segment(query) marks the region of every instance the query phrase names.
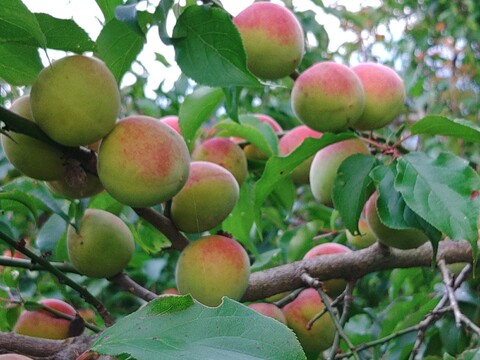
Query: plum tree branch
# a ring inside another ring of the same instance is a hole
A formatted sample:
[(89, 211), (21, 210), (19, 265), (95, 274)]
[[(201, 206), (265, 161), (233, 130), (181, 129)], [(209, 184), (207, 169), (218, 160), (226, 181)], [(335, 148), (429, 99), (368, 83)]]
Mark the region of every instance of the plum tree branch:
[(108, 279), (110, 281), (120, 286), (125, 290), (146, 301), (150, 301), (158, 297), (158, 295), (141, 286), (132, 279), (122, 272)]

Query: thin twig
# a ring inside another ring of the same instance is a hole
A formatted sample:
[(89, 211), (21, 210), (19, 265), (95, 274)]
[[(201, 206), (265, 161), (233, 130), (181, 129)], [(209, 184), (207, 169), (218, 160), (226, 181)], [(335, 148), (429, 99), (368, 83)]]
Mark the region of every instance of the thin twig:
[(438, 262), (438, 266), (441, 272), (444, 285), (445, 285), (449, 300), (455, 319), (455, 324), (458, 329), (461, 325), (461, 321), (462, 323), (461, 316), (462, 314), (460, 310), (455, 294), (453, 287), (454, 283), (450, 275), (450, 273), (446, 265), (445, 261), (442, 259)]
[(150, 301), (154, 299), (158, 298), (158, 295), (141, 286), (132, 279), (122, 272), (108, 279), (110, 281), (118, 285), (127, 291), (146, 301)]
[[(21, 268), (33, 271), (41, 270), (45, 270), (43, 266), (35, 263), (29, 259), (22, 259), (14, 258), (6, 256), (0, 256), (0, 265), (10, 267)], [(80, 274), (70, 263), (60, 262), (50, 262), (51, 265), (57, 269), (65, 273), (73, 273)]]

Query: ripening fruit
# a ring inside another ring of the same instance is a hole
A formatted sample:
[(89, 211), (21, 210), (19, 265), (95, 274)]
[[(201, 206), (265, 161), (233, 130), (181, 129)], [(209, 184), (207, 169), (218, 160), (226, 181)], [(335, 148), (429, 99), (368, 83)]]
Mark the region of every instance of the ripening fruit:
[(416, 248), (428, 241), (428, 238), (421, 230), (412, 228), (410, 229), (395, 229), (388, 227), (382, 223), (379, 217), (377, 207), (376, 205), (378, 197), (378, 192), (374, 192), (370, 197), (365, 205), (365, 213), (369, 226), (376, 236), (379, 242), (392, 247), (400, 249), (411, 249)]
[(183, 139), (175, 130), (156, 119), (146, 116), (135, 115), (120, 120), (109, 134), (102, 140), (98, 155), (97, 169), (100, 180), (108, 193), (119, 202), (134, 207), (147, 207), (159, 204), (172, 198), (183, 186), (187, 180), (189, 171), (190, 156), (186, 145)]
[(307, 327), (308, 322), (326, 307), (316, 289), (310, 288), (302, 291), (296, 299), (283, 307), (283, 312), (287, 320), (287, 324), (295, 333), (300, 343), (305, 351), (310, 354), (317, 354), (322, 351), (328, 349), (333, 343), (336, 330), (335, 326), (330, 314), (327, 312), (317, 320), (314, 323), (310, 330)]
[(349, 127), (353, 126), (363, 113), (365, 105), (365, 95), (361, 81), (355, 73), (348, 67), (344, 65), (331, 62), (321, 62), (314, 65), (302, 72), (295, 82), (292, 90), (291, 97), (292, 107), (296, 116), (306, 125), (315, 130), (322, 132), (339, 132), (345, 130)]
[(233, 175), (226, 169), (216, 164), (203, 161), (192, 161), (190, 167), (190, 174), (186, 183), (182, 189), (173, 197), (171, 207), (171, 218), (176, 227), (182, 231), (190, 233), (198, 233), (212, 229), (220, 224), (232, 211), (239, 197), (239, 187), (237, 182)]
[[(279, 155), (287, 155), (301, 145), (306, 138), (320, 138), (323, 134), (304, 125), (302, 125), (294, 128), (289, 131), (280, 139), (278, 144), (279, 148)], [(303, 162), (294, 169), (291, 174), (292, 180), (297, 184), (309, 184), (309, 177), (310, 167), (313, 160), (313, 156)]]
[(285, 316), (282, 311), (279, 307), (273, 304), (269, 303), (253, 303), (247, 306), (266, 316), (270, 317), (286, 325), (286, 321)]
[(45, 133), (58, 143), (68, 146), (75, 146), (91, 144), (103, 137), (112, 129), (119, 114), (120, 108), (120, 96), (117, 83), (113, 75), (105, 64), (97, 58), (80, 55), (74, 55), (65, 57), (54, 62), (40, 72), (31, 90), (31, 109), (35, 121)]
[(220, 305), (223, 295), (235, 300), (240, 300), (247, 288), (250, 272), (250, 264), (248, 255), (241, 245), (233, 239), (222, 235), (210, 235), (194, 241), (189, 244), (181, 253), (176, 266), (176, 277), (177, 287), (180, 294), (186, 294), (190, 293), (196, 300), (208, 306), (215, 306)]
[(358, 249), (366, 248), (376, 242), (376, 237), (365, 219), (360, 218), (358, 223), (359, 235), (353, 235), (350, 231), (346, 230), (346, 236), (348, 243)]
[(404, 82), (394, 70), (384, 65), (375, 63), (364, 63), (351, 68), (361, 80), (365, 94), (365, 108), (363, 113), (353, 127), (360, 130), (374, 130), (385, 126), (392, 122), (402, 109), (406, 98), (406, 92)]
[(86, 177), (84, 181), (77, 184), (69, 184), (64, 178), (57, 180), (46, 182), (46, 185), (55, 193), (63, 197), (74, 199), (79, 199), (93, 196), (103, 191), (104, 189), (102, 184), (97, 176), (90, 173), (86, 173)]
[[(330, 242), (317, 245), (311, 249), (305, 254), (304, 259), (312, 258), (323, 255), (333, 254), (348, 253), (352, 251), (352, 250), (345, 246), (337, 243), (332, 243)], [(331, 279), (323, 281), (325, 291), (330, 297), (334, 298), (338, 296), (345, 290), (347, 283), (344, 279)]]
[(298, 66), (303, 58), (304, 50), (304, 35), (301, 25), (292, 12), (283, 6), (267, 2), (257, 2), (251, 5), (234, 17), (233, 21), (240, 33), (247, 57), (247, 64), (250, 71), (255, 75), (261, 78), (273, 80), (282, 78), (291, 74)]
[(173, 129), (180, 135), (182, 135), (179, 124), (179, 120), (178, 116), (174, 115), (169, 115), (167, 116), (161, 117), (159, 120), (169, 126)]
[[(245, 154), (248, 160), (265, 160), (269, 157), (262, 151), (252, 144), (247, 144), (244, 149)], [(271, 127), (276, 134), (281, 133), (283, 130), (276, 120), (271, 117), (267, 115), (261, 114), (252, 115), (259, 119), (261, 123), (265, 123)], [(243, 141), (243, 139), (235, 138), (234, 137), (234, 141), (238, 140)]]
[[(64, 174), (64, 159), (61, 151), (46, 143), (26, 135), (17, 133), (11, 131), (7, 133), (11, 139), (2, 134), (1, 139), (5, 155), (12, 165), (24, 174), (32, 178), (40, 180), (54, 180), (62, 178)], [(30, 96), (26, 95), (15, 100), (9, 110), (33, 122), (33, 117), (30, 108)]]
[(80, 224), (78, 234), (72, 226), (69, 226), (67, 234), (67, 245), (69, 257), (72, 264), (81, 274), (95, 278), (107, 278), (115, 275), (119, 273), (126, 267), (132, 256), (134, 251), (134, 240), (129, 228), (120, 218), (104, 210), (92, 209), (87, 209), (85, 212)]
[(248, 174), (247, 160), (244, 151), (233, 141), (227, 138), (211, 138), (206, 140), (195, 148), (191, 156), (193, 161), (205, 161), (214, 163), (221, 166), (232, 173), (240, 186), (246, 178)]
[[(21, 314), (16, 323), (13, 329), (15, 333), (28, 336), (49, 339), (65, 339), (70, 336), (69, 331), (71, 321), (62, 318), (58, 318), (53, 314), (43, 309), (39, 309), (34, 311), (26, 311)], [(76, 317), (76, 312), (74, 308), (66, 302), (56, 299), (45, 299), (40, 301), (40, 303), (59, 312), (63, 313), (72, 317)]]
[(323, 148), (317, 152), (312, 162), (310, 169), (310, 187), (315, 198), (321, 203), (325, 205), (332, 205), (332, 191), (337, 172), (342, 162), (351, 155), (360, 153), (363, 154), (369, 154), (368, 148), (359, 138), (353, 138), (331, 144)]
[(12, 353), (10, 354), (4, 354), (0, 355), (0, 360), (33, 360), (32, 358), (17, 354)]

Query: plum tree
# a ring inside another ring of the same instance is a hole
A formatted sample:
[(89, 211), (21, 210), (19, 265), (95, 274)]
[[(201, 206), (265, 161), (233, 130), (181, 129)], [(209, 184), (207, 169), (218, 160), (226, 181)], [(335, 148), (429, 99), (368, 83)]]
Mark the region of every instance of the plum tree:
[(240, 33), (247, 56), (247, 62), (249, 70), (255, 75), (261, 78), (273, 80), (287, 76), (295, 70), (302, 60), (304, 51), (304, 36), (302, 28), (300, 24), (292, 12), (283, 6), (267, 2), (258, 2), (251, 5), (234, 17), (233, 21)]
[[(327, 243), (319, 244), (314, 247), (305, 254), (304, 259), (308, 259), (324, 255), (332, 254), (336, 254), (347, 253), (352, 251), (351, 249), (341, 244), (329, 242)], [(345, 289), (347, 284), (344, 279), (331, 279), (323, 282), (324, 287), (327, 294), (333, 298), (339, 296)]]
[(313, 129), (322, 132), (337, 132), (345, 130), (349, 127), (353, 126), (363, 113), (365, 106), (365, 95), (362, 84), (358, 76), (348, 67), (342, 64), (331, 62), (322, 62), (313, 65), (300, 74), (294, 84), (291, 94), (291, 103), (295, 114), (304, 124)]
[(54, 140), (61, 144), (68, 146), (75, 146), (91, 144), (103, 137), (112, 129), (119, 114), (120, 108), (120, 96), (117, 83), (113, 75), (105, 64), (97, 58), (80, 55), (71, 55), (55, 61), (40, 72), (31, 90), (31, 106), (33, 117), (42, 130)]
[(412, 228), (410, 229), (394, 229), (387, 226), (382, 222), (378, 214), (378, 211), (376, 203), (379, 195), (378, 192), (374, 192), (370, 197), (365, 205), (365, 212), (368, 223), (371, 229), (376, 236), (378, 241), (388, 246), (400, 249), (410, 249), (418, 247), (428, 241), (428, 238), (421, 230)]
[(286, 325), (287, 324), (285, 316), (282, 311), (279, 307), (273, 304), (269, 303), (252, 303), (247, 306), (266, 316), (273, 318)]
[(81, 273), (87, 276), (95, 278), (107, 278), (117, 274), (125, 268), (133, 255), (134, 247), (134, 240), (129, 228), (120, 218), (106, 211), (97, 209), (86, 209), (77, 233), (74, 227), (70, 225), (67, 234), (67, 239), (68, 255), (73, 266)]
[(334, 143), (327, 146), (318, 151), (314, 157), (310, 169), (309, 177), (311, 190), (315, 198), (323, 204), (328, 205), (332, 205), (332, 193), (334, 181), (339, 167), (346, 158), (354, 154), (369, 154), (369, 149), (359, 138), (353, 138)]
[[(299, 146), (301, 145), (306, 138), (320, 138), (323, 134), (320, 132), (314, 130), (305, 125), (300, 125), (288, 131), (279, 141), (279, 155), (288, 155)], [(313, 160), (313, 156), (304, 161), (293, 170), (291, 174), (293, 181), (297, 184), (309, 184), (309, 177), (310, 167)]]
[(287, 321), (287, 325), (294, 331), (298, 339), (305, 351), (310, 354), (316, 354), (330, 347), (333, 342), (336, 329), (331, 315), (327, 312), (312, 324), (314, 325), (310, 328), (307, 327), (308, 322), (320, 312), (324, 309), (325, 306), (316, 290), (312, 288), (303, 290), (296, 299), (283, 307), (283, 312)]
[(193, 151), (191, 156), (193, 161), (206, 161), (218, 164), (232, 173), (240, 186), (248, 175), (248, 169), (246, 156), (243, 150), (233, 141), (227, 138), (210, 138), (198, 145)]
[(202, 161), (192, 161), (190, 167), (190, 173), (187, 181), (183, 188), (173, 197), (171, 207), (171, 218), (176, 227), (180, 230), (191, 233), (197, 233), (212, 229), (221, 223), (230, 213), (233, 209), (239, 197), (239, 187), (237, 182), (233, 175), (227, 170), (219, 165), (210, 162)]
[[(1, 134), (1, 141), (5, 155), (12, 165), (24, 174), (35, 179), (42, 180), (57, 180), (62, 178), (64, 174), (64, 156), (61, 151), (46, 143), (29, 136), (19, 133), (9, 132), (8, 136)], [(10, 110), (15, 113), (31, 121), (34, 121), (30, 108), (30, 96), (26, 95), (16, 99), (12, 104)]]
[(111, 132), (102, 140), (99, 151), (97, 169), (100, 180), (108, 193), (120, 202), (130, 206), (139, 207), (152, 206), (171, 199), (183, 186), (187, 180), (189, 171), (190, 156), (186, 145), (181, 136), (174, 130), (160, 121), (151, 117), (138, 115), (127, 117), (119, 121)]
[(361, 116), (353, 125), (354, 128), (361, 130), (370, 130), (382, 128), (390, 123), (399, 113), (403, 107), (406, 99), (406, 92), (404, 83), (400, 76), (392, 69), (384, 65), (375, 63), (362, 63), (351, 68), (354, 73), (360, 78), (365, 92), (365, 108)]
[(208, 306), (215, 306), (220, 305), (223, 295), (235, 300), (241, 299), (247, 287), (250, 273), (250, 264), (248, 254), (236, 240), (222, 235), (210, 235), (194, 241), (189, 244), (181, 253), (176, 266), (176, 280), (179, 293), (184, 294), (190, 293), (196, 300)]
[(376, 236), (370, 228), (366, 219), (360, 218), (358, 224), (359, 234), (355, 235), (350, 232), (351, 231), (346, 230), (346, 235), (348, 243), (358, 249), (362, 249), (367, 247), (371, 245), (377, 241)]
[[(28, 336), (50, 339), (64, 339), (70, 336), (70, 327), (71, 321), (69, 320), (57, 317), (52, 313), (44, 309), (39, 309), (32, 311), (24, 311), (17, 320), (13, 329), (15, 333)], [(40, 303), (45, 306), (72, 317), (76, 317), (76, 310), (69, 304), (61, 300), (48, 298), (41, 300)]]

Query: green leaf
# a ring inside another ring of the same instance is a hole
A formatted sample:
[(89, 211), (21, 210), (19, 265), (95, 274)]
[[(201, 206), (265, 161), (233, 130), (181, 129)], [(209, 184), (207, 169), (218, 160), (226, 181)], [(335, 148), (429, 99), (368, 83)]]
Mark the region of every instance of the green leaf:
[(143, 37), (144, 33), (138, 22), (137, 17), (136, 3), (132, 4), (117, 6), (115, 9), (115, 18), (129, 26), (132, 30), (136, 32)]
[[(21, 204), (28, 209), (30, 214), (32, 215), (36, 223), (37, 219), (37, 211), (36, 206), (33, 199), (27, 194), (19, 190), (1, 191), (0, 189), (0, 201), (5, 200), (10, 200)], [(4, 206), (0, 207), (5, 210)]]
[(123, 75), (130, 69), (131, 65), (141, 50), (142, 50), (145, 38), (137, 32), (133, 30), (126, 24), (116, 19), (112, 19), (104, 26), (97, 39), (97, 48), (100, 58), (104, 60), (107, 65), (112, 72), (118, 83), (122, 79)]
[(202, 124), (210, 119), (222, 102), (224, 98), (222, 90), (218, 88), (199, 87), (186, 97), (179, 110), (179, 125), (184, 138), (190, 151), (192, 151), (198, 131)]
[(28, 8), (19, 0), (2, 0), (0, 15), (0, 43), (9, 42), (16, 42), (37, 47), (46, 47), (46, 40), (34, 14), (30, 12)]
[(105, 19), (105, 22), (109, 22), (111, 20), (115, 18), (115, 8), (118, 6), (123, 4), (123, 0), (96, 0), (96, 2), (103, 14)]
[(371, 192), (372, 180), (369, 175), (375, 163), (375, 159), (372, 155), (362, 154), (354, 154), (343, 161), (339, 168), (334, 182), (333, 193), (333, 202), (337, 210), (338, 210), (347, 229), (353, 234), (359, 233), (358, 226), (358, 222), (363, 208), (368, 196)]
[(40, 26), (46, 38), (46, 48), (55, 49), (74, 52), (79, 54), (85, 52), (94, 50), (95, 43), (90, 38), (86, 32), (77, 23), (72, 20), (66, 19), (59, 19), (47, 14), (40, 14), (35, 14), (35, 15)]
[(43, 66), (37, 48), (33, 46), (16, 43), (0, 43), (0, 77), (8, 83), (12, 85), (20, 86), (21, 85), (32, 85), (35, 81), (39, 72), (43, 69)]
[(437, 115), (428, 115), (413, 125), (410, 133), (415, 134), (442, 135), (460, 138), (466, 141), (478, 143), (480, 142), (480, 128), (471, 122), (463, 119), (449, 119), (449, 118)]
[(144, 220), (140, 220), (135, 224), (135, 228), (130, 227), (136, 243), (148, 254), (157, 254), (164, 248), (171, 246), (171, 243), (168, 238), (152, 225), (148, 222)]
[(161, 0), (154, 13), (154, 20), (158, 27), (159, 35), (162, 42), (166, 45), (172, 45), (172, 39), (168, 36), (167, 29), (167, 16), (174, 3), (174, 0)]
[(58, 242), (64, 234), (67, 228), (67, 224), (64, 219), (54, 213), (43, 225), (38, 234), (36, 238), (35, 243), (38, 248), (41, 252), (45, 252), (54, 251), (56, 247)]
[(265, 359), (306, 359), (304, 354), (292, 331), (278, 321), (264, 316), (241, 304), (226, 298), (220, 306), (215, 308), (206, 307), (193, 301), (190, 296), (168, 296), (153, 300), (136, 312), (121, 319), (115, 324), (103, 331), (93, 345), (92, 350), (104, 354), (116, 355), (127, 354), (138, 360), (162, 359), (166, 360), (183, 358), (191, 360), (216, 359), (242, 360)]
[(260, 87), (260, 82), (247, 70), (246, 56), (239, 33), (232, 21), (230, 15), (222, 9), (209, 6), (189, 6), (183, 12), (178, 19), (173, 31), (173, 42), (175, 49), (175, 58), (183, 73), (200, 84), (215, 87), (242, 86), (251, 86)]
[(395, 187), (402, 195), (407, 205), (420, 216), (433, 226), (440, 230), (453, 240), (467, 240), (471, 243), (475, 254), (477, 250), (478, 231), (477, 226), (480, 208), (478, 199), (471, 199), (472, 192), (480, 190), (480, 177), (469, 165), (467, 161), (448, 153), (440, 153), (434, 160), (423, 153), (415, 152), (404, 156), (397, 164), (397, 174), (395, 180)]

